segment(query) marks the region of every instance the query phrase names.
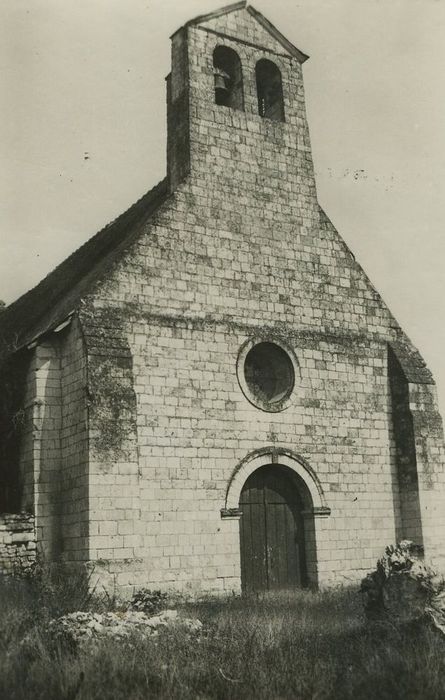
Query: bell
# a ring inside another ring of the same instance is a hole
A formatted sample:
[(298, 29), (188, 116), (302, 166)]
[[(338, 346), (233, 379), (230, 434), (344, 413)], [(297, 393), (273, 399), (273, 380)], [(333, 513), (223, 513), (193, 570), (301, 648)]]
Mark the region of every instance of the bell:
[(220, 68), (215, 68), (214, 73), (215, 87), (215, 91), (219, 91), (226, 92), (228, 91), (228, 85), (230, 77), (225, 71)]

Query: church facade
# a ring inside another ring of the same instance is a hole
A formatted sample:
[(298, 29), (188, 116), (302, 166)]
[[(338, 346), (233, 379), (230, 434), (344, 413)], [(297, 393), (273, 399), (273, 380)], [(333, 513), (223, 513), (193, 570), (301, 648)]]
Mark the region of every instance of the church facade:
[(445, 479), (443, 433), (432, 375), (318, 203), (305, 106), (302, 71), (306, 57), (255, 9), (241, 2), (189, 22), (172, 36), (172, 67), (168, 80), (168, 177), (66, 260), (40, 284), (11, 305), (0, 316), (2, 344), (2, 511), (33, 514), (38, 551), (47, 559), (91, 568), (103, 585), (129, 591), (141, 587), (211, 592), (272, 589), (357, 581), (373, 567), (384, 546), (401, 539), (414, 539), (439, 566), (443, 566), (445, 533)]

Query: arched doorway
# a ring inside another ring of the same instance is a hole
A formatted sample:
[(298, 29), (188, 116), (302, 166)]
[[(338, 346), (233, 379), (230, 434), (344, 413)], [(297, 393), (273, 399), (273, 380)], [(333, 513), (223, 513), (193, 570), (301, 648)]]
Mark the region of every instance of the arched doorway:
[(303, 505), (293, 471), (286, 467), (270, 464), (259, 468), (248, 477), (241, 491), (239, 506), (242, 513), (240, 521), (241, 577), (243, 590), (248, 591), (279, 590), (300, 587), (306, 585), (305, 536), (304, 538)]

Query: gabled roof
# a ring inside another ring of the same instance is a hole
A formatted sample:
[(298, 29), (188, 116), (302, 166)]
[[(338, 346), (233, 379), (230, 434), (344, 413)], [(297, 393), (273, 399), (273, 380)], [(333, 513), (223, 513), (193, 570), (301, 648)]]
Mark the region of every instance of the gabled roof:
[(302, 52), (285, 37), (270, 21), (254, 8), (251, 6), (247, 6), (247, 11), (275, 38), (290, 54), (294, 56), (302, 63), (308, 60), (309, 56)]
[(295, 57), (301, 63), (305, 62), (310, 57), (302, 52), (295, 46), (268, 20), (258, 11), (252, 6), (247, 4), (246, 0), (229, 5), (207, 14), (201, 15), (187, 22), (183, 27), (195, 26), (241, 9), (245, 9), (254, 19), (258, 21), (267, 32), (277, 41), (281, 44), (286, 51)]
[(168, 197), (167, 181), (163, 180), (135, 203), (125, 212), (90, 239), (57, 267), (35, 287), (8, 306), (0, 315), (0, 357), (7, 350), (18, 350), (62, 322), (77, 308), (81, 299), (95, 283), (102, 278), (113, 263), (137, 237), (143, 224)]
[(243, 0), (240, 2), (234, 3), (220, 8), (212, 12), (206, 14), (200, 15), (188, 21), (184, 26), (188, 26), (195, 25), (205, 22), (247, 7), (247, 0)]

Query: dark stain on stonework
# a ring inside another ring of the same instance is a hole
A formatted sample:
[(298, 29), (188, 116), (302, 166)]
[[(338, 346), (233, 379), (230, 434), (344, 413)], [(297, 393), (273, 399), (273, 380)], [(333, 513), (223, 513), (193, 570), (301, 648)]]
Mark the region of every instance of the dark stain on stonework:
[(90, 405), (90, 415), (93, 428), (93, 445), (97, 454), (109, 458), (121, 458), (128, 457), (125, 442), (134, 436), (136, 429), (136, 422), (135, 418), (136, 402), (132, 381), (130, 377), (122, 376), (116, 376), (114, 359), (96, 358), (89, 365), (89, 382), (92, 387)]
[(434, 475), (434, 467), (431, 461), (428, 448), (428, 441), (426, 437), (422, 436), (416, 439), (416, 447), (422, 467), (421, 477), (422, 481), (422, 485), (425, 490), (432, 490), (434, 487), (433, 473)]
[(136, 417), (136, 397), (133, 384), (133, 362), (125, 328), (125, 314), (122, 309), (113, 308), (99, 309), (91, 307), (83, 309), (82, 320), (88, 356), (88, 373), (89, 409), (91, 430), (90, 439), (95, 456), (101, 462), (121, 460), (131, 460), (136, 443), (137, 422)]

